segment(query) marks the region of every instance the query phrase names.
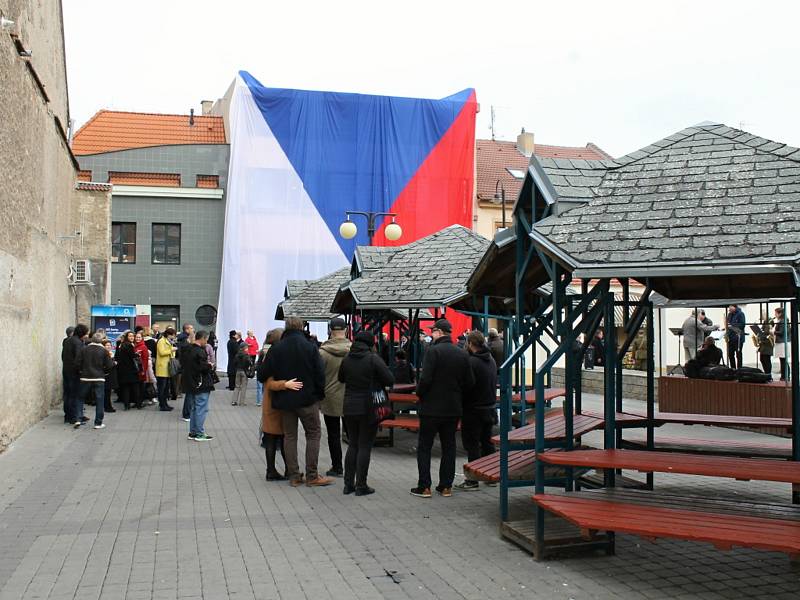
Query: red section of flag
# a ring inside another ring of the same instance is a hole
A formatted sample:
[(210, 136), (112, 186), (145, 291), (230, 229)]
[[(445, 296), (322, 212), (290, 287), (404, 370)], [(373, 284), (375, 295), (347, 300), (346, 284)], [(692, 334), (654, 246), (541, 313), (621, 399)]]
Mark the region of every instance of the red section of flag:
[[(393, 242), (385, 239), (384, 226), (392, 221), (388, 217), (373, 237), (373, 244), (379, 246), (394, 246), (406, 244), (436, 232), (452, 224), (459, 224), (472, 229), (474, 177), (475, 121), (477, 104), (474, 91), (454, 122), (423, 163), (396, 200), (390, 211), (397, 214), (397, 222), (402, 228), (403, 234), (400, 240)], [(471, 318), (449, 310), (447, 316), (453, 326), (453, 337), (470, 328)]]

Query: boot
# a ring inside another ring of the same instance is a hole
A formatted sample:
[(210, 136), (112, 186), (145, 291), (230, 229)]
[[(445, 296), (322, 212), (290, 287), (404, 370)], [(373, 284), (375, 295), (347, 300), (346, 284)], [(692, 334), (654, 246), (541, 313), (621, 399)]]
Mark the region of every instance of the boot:
[(287, 479), (278, 472), (275, 466), (275, 460), (279, 437), (271, 434), (265, 434), (265, 454), (267, 466), (266, 477), (266, 481), (279, 481)]

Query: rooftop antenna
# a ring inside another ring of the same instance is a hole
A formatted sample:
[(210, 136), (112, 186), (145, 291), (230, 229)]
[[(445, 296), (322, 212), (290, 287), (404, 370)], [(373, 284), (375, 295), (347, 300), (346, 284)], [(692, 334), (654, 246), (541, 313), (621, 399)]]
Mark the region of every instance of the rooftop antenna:
[(493, 105), (491, 105), (490, 108), (490, 120), (491, 140), (495, 142), (495, 109)]

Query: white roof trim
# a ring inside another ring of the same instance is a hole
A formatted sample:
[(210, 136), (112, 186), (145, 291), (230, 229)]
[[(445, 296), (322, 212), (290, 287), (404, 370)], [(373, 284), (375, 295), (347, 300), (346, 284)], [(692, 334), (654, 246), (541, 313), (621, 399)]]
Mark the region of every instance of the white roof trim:
[(224, 195), (224, 190), (217, 188), (194, 188), (155, 186), (125, 185), (113, 184), (112, 196), (149, 197), (182, 198), (187, 198), (216, 199), (221, 200)]

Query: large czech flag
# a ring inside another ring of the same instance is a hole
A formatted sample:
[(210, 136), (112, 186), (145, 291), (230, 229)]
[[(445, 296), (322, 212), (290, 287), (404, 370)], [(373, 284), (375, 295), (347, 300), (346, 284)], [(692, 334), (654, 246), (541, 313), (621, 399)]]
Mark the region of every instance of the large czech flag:
[[(282, 325), (273, 318), (288, 279), (315, 279), (350, 263), (355, 246), (368, 244), (366, 221), (354, 218), (359, 231), (355, 239), (345, 240), (337, 232), (347, 210), (395, 212), (404, 234), (396, 243), (385, 239), (382, 222), (372, 242), (377, 245), (406, 244), (455, 223), (472, 227), (476, 95), (471, 88), (440, 100), (266, 88), (244, 70), (237, 76), (230, 102), (228, 126), (231, 146), (217, 331), (224, 342), (229, 330), (253, 329), (262, 341), (268, 329)], [(223, 343), (218, 363), (221, 369), (227, 362)]]

